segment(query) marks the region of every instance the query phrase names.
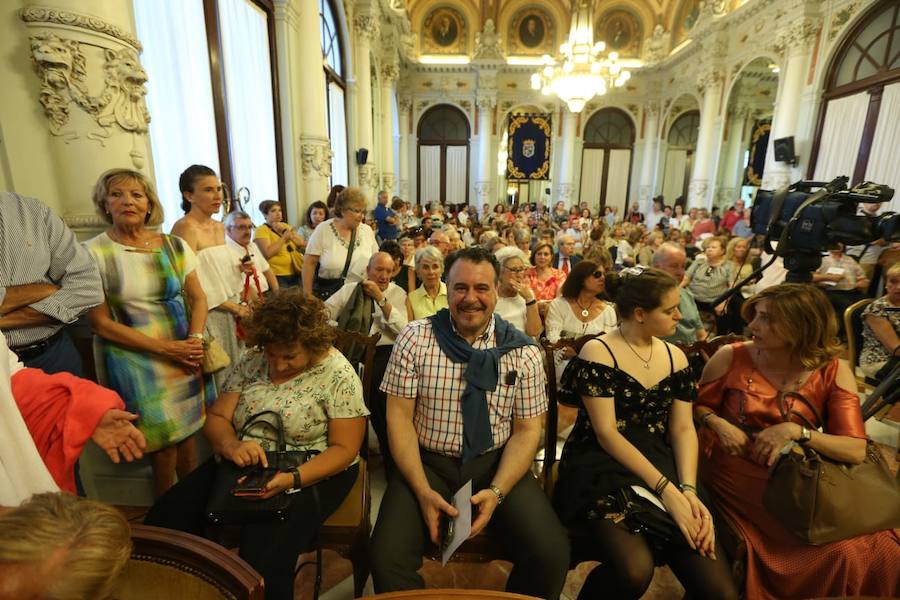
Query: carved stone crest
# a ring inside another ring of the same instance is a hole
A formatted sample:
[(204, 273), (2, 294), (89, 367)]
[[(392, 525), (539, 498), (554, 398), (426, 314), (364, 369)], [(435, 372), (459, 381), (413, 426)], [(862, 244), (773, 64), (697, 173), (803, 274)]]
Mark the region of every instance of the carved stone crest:
[(308, 177), (314, 174), (327, 178), (331, 176), (331, 164), (333, 153), (328, 141), (306, 141), (301, 144), (300, 150), (301, 160), (301, 169), (304, 176)]
[(496, 31), (493, 19), (488, 18), (485, 23), (482, 31), (476, 34), (476, 41), (474, 55), (475, 59), (503, 59), (500, 38)]

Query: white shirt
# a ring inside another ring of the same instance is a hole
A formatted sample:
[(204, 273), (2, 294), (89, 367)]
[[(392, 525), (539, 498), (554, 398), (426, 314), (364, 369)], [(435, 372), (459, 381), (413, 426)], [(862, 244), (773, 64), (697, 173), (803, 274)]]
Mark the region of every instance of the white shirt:
[(8, 347), (4, 336), (0, 334), (0, 440), (4, 440), (0, 447), (0, 506), (17, 506), (34, 494), (45, 492), (55, 492), (59, 490), (41, 458), (13, 397), (10, 383), (12, 374), (23, 368), (16, 356)]
[(526, 313), (527, 309), (525, 300), (517, 294), (512, 297), (498, 297), (494, 312), (513, 325), (523, 333), (526, 333), (525, 329), (526, 321)]
[[(307, 244), (306, 254), (319, 257), (319, 277), (327, 279), (335, 279), (340, 278), (347, 258), (347, 242), (340, 238), (336, 231), (334, 224), (334, 219), (328, 219), (316, 227)], [(368, 261), (379, 249), (373, 230), (364, 223), (357, 226), (356, 243), (346, 281), (351, 282), (361, 282), (365, 277)]]
[[(391, 281), (383, 293), (391, 307), (388, 319), (384, 317), (383, 310), (375, 304), (374, 307), (372, 324), (369, 334), (381, 333), (381, 337), (378, 342), (377, 346), (393, 345), (396, 337), (407, 324), (406, 299), (407, 295), (405, 291)], [(326, 300), (326, 304), (330, 309), (332, 320), (336, 321), (348, 302), (358, 283), (345, 283), (339, 290)]]
[[(234, 269), (234, 280), (236, 285), (235, 290), (238, 295), (242, 294), (245, 280), (245, 275), (240, 268), (240, 262), (243, 257), (247, 256), (248, 252), (252, 260), (253, 265), (257, 273), (261, 291), (264, 292), (268, 290), (268, 282), (262, 274), (270, 269), (268, 262), (255, 244), (251, 243), (246, 247), (241, 245), (226, 235), (226, 244), (230, 250), (238, 260), (238, 264)], [(251, 275), (251, 287), (256, 287)]]
[(545, 330), (547, 339), (553, 344), (561, 338), (577, 338), (585, 335), (605, 333), (615, 329), (618, 321), (614, 305), (607, 302), (604, 310), (594, 319), (586, 323), (580, 320), (575, 314), (569, 301), (563, 297), (559, 297), (550, 302), (547, 311), (545, 322)]

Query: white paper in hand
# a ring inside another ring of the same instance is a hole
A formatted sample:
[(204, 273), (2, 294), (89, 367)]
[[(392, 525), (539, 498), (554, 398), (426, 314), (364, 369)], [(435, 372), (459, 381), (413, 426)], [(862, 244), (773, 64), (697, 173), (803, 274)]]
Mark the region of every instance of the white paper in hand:
[(453, 504), (459, 513), (453, 520), (452, 533), (449, 540), (444, 546), (442, 554), (442, 565), (446, 565), (449, 560), (458, 547), (470, 536), (472, 520), (471, 517), (472, 506), (471, 502), (472, 494), (472, 481), (470, 480), (460, 488), (453, 497)]

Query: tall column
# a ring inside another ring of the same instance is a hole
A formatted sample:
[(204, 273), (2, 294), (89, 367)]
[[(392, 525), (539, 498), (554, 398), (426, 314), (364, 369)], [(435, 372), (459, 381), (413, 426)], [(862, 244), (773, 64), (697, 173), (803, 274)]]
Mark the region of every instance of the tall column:
[[(798, 131), (798, 117), (800, 110), (805, 77), (811, 55), (811, 42), (818, 30), (816, 23), (804, 20), (795, 24), (778, 34), (773, 48), (784, 57), (775, 105), (772, 128), (767, 149), (762, 185), (763, 189), (776, 189), (789, 185), (794, 178), (802, 178), (802, 169), (792, 169), (788, 163), (775, 162), (773, 144), (775, 139), (796, 135)], [(799, 144), (795, 137), (795, 152)]]
[[(6, 109), (21, 103), (22, 114), (43, 113), (43, 117), (25, 120), (26, 124), (46, 128), (39, 140), (27, 140), (28, 146), (20, 145), (19, 150), (31, 160), (43, 161), (43, 178), (54, 180), (57, 197), (51, 201), (71, 227), (83, 235), (90, 235), (106, 225), (87, 200), (99, 174), (113, 167), (127, 167), (152, 174), (148, 134), (150, 115), (144, 99), (148, 77), (138, 60), (143, 48), (133, 28), (132, 3), (112, 3), (101, 0), (81, 0), (77, 12), (70, 12), (71, 3), (64, 0), (47, 0), (29, 3), (18, 13), (21, 39), (14, 56), (11, 52), (6, 62), (15, 61), (19, 73), (26, 73), (28, 95), (4, 91)], [(11, 119), (6, 133), (10, 141), (20, 138), (20, 127)], [(20, 173), (29, 167), (17, 164), (23, 157), (9, 156), (10, 166)], [(22, 150), (26, 148), (46, 149), (48, 156), (40, 157)], [(39, 188), (43, 190), (53, 187), (44, 184)]]
[(750, 111), (746, 105), (739, 105), (730, 110), (728, 116), (728, 138), (724, 146), (718, 177), (718, 188), (716, 196), (718, 204), (722, 206), (730, 206), (739, 197), (740, 189), (743, 179), (743, 165), (745, 131)]
[(576, 130), (576, 114), (564, 107), (560, 159), (560, 164), (558, 172), (559, 181), (555, 183), (556, 194), (553, 200), (554, 204), (560, 200), (564, 201), (567, 207), (571, 205), (575, 193), (573, 177), (574, 157)]
[[(645, 214), (649, 211), (650, 203), (653, 196), (654, 180), (658, 150), (658, 139), (659, 105), (652, 103), (644, 107), (644, 143), (640, 176), (639, 198), (641, 209)], [(666, 199), (670, 201), (675, 199)]]
[[(299, 57), (299, 52), (294, 51), (298, 42), (298, 15), (295, 3), (288, 0), (275, 0), (273, 17), (274, 21), (278, 76), (280, 91), (279, 100), (282, 140), (297, 140), (301, 119), (298, 103), (292, 102), (292, 99), (301, 97), (303, 93), (301, 82), (300, 69), (294, 69), (295, 62)], [(287, 222), (295, 223), (301, 221), (296, 200), (303, 196), (303, 181), (294, 143), (282, 143), (286, 202), (288, 207)]]
[(496, 106), (496, 94), (488, 92), (478, 96), (476, 102), (478, 109), (478, 163), (477, 179), (475, 185), (475, 196), (473, 200), (475, 207), (480, 207), (487, 203), (491, 203), (495, 180), (492, 176), (496, 167), (496, 156), (491, 156), (492, 126), (493, 113)]
[(722, 73), (714, 68), (706, 71), (698, 78), (697, 85), (703, 92), (703, 103), (701, 108), (699, 132), (688, 196), (688, 207), (711, 207), (711, 193), (710, 182), (715, 161), (715, 134), (718, 117), (722, 80)]
[(393, 133), (394, 108), (393, 95), (393, 86), (399, 76), (399, 67), (393, 63), (387, 63), (382, 66), (381, 73), (381, 95), (382, 117), (381, 126), (382, 134), (381, 138), (382, 170), (381, 188), (387, 191), (389, 196), (396, 195), (396, 167), (394, 163), (393, 142), (394, 138)]
[(399, 194), (402, 199), (407, 202), (411, 201), (409, 194), (410, 193), (409, 186), (409, 125), (410, 113), (412, 109), (412, 99), (408, 96), (401, 96), (398, 98), (399, 118), (399, 131), (400, 135), (399, 146)]
[[(300, 114), (299, 157), (302, 176), (301, 196), (297, 198), (289, 198), (288, 201), (294, 203), (297, 216), (302, 214), (310, 203), (323, 199), (328, 195), (331, 170), (332, 151), (327, 128), (328, 119), (325, 92), (325, 76), (322, 68), (312, 69), (303, 69), (302, 81), (303, 91), (292, 100), (299, 105)], [(320, 64), (322, 57), (320, 20), (317, 4), (309, 2), (296, 3), (299, 27), (297, 44), (299, 56), (298, 65)]]
[[(371, 73), (371, 44), (378, 34), (378, 19), (370, 13), (360, 13), (354, 17), (354, 30), (356, 34), (356, 60), (355, 64), (356, 86), (356, 103), (354, 108), (357, 115), (357, 142), (360, 148), (366, 148), (370, 154), (374, 151), (373, 145), (372, 98)], [(370, 159), (366, 164), (358, 165), (358, 185), (368, 199), (372, 204), (378, 182), (376, 174), (376, 168)], [(306, 2), (314, 7), (316, 3)]]

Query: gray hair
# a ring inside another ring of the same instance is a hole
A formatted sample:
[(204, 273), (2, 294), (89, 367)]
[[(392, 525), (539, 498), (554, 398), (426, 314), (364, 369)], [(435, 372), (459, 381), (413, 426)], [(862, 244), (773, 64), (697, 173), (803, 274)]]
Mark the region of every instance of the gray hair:
[(532, 234), (528, 229), (522, 228), (514, 228), (513, 233), (514, 239), (517, 244), (519, 243), (530, 242), (532, 238)]
[(435, 246), (426, 245), (416, 251), (414, 259), (414, 268), (417, 270), (424, 261), (431, 261), (439, 263), (443, 271), (444, 263), (444, 258), (441, 252)]
[(224, 217), (223, 224), (227, 227), (231, 227), (237, 219), (246, 219), (252, 221), (252, 217), (244, 211), (236, 210), (229, 213)]
[(530, 266), (529, 258), (522, 250), (515, 246), (506, 246), (496, 251), (495, 255), (502, 268), (504, 266), (506, 261), (517, 258), (521, 260), (525, 266)]

